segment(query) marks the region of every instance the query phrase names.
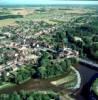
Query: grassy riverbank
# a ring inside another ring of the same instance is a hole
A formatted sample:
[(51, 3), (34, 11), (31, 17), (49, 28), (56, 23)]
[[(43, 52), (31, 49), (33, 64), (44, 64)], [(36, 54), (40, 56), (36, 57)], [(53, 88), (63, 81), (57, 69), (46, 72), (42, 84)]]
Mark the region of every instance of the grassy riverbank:
[[(2, 90), (6, 88), (12, 87), (16, 85), (17, 85), (17, 84), (9, 82), (2, 82), (4, 83), (0, 84), (0, 90)], [(25, 80), (20, 82), (19, 84), (22, 84), (30, 80), (31, 78), (30, 77), (26, 79)]]
[(28, 78), (18, 83), (21, 84), (22, 84), (30, 80), (31, 78), (32, 77), (28, 77)]
[(91, 89), (98, 97), (98, 77), (93, 83), (91, 87)]
[(51, 84), (58, 86), (62, 84), (66, 84), (65, 85), (68, 83), (74, 83), (75, 82), (76, 84), (77, 79), (76, 81), (76, 76), (74, 71), (70, 71), (70, 73), (66, 76), (58, 80), (54, 81), (51, 82)]
[(8, 82), (3, 82), (0, 86), (0, 90), (10, 87), (12, 87), (16, 85), (17, 84), (15, 84)]

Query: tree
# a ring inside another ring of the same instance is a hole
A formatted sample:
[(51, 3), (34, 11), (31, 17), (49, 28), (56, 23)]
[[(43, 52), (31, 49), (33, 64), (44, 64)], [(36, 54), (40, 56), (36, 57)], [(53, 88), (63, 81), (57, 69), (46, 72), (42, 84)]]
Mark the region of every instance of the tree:
[(25, 100), (26, 99), (27, 91), (21, 90), (19, 93), (21, 97), (22, 98), (24, 99), (22, 100)]
[(12, 93), (14, 94), (10, 94), (9, 98), (11, 99), (9, 100), (21, 100), (20, 95), (16, 92)]
[(45, 52), (43, 52), (43, 54), (39, 60), (39, 66), (47, 66), (48, 63), (49, 65), (49, 59), (48, 58), (50, 57), (49, 53)]
[(63, 60), (66, 62), (66, 69), (70, 69), (71, 63), (72, 62), (68, 59)]
[(29, 100), (34, 100), (32, 96), (30, 96), (26, 99)]
[(42, 96), (41, 100), (51, 100), (51, 98), (47, 95), (42, 95)]
[(5, 71), (3, 72), (2, 73), (1, 77), (2, 81), (7, 81), (8, 79), (8, 77), (6, 75), (7, 72)]
[(21, 74), (23, 73), (20, 74), (17, 74), (17, 76), (15, 76), (15, 83), (20, 84), (20, 82), (24, 81), (23, 80), (23, 78)]
[(45, 78), (46, 76), (46, 67), (42, 67), (44, 66), (40, 67), (39, 66), (38, 70), (40, 74), (41, 78)]
[(98, 35), (94, 35), (96, 36), (93, 36), (92, 40), (94, 41), (92, 42), (98, 42)]
[(87, 37), (84, 37), (83, 40), (85, 44), (87, 47), (91, 45), (92, 42), (90, 41), (92, 41), (90, 37), (89, 39), (88, 35)]
[(73, 57), (74, 58), (70, 58), (71, 62), (72, 65), (76, 65), (78, 62), (77, 58)]
[(76, 41), (76, 45), (81, 48), (83, 48), (83, 42), (81, 41)]
[(5, 94), (0, 94), (0, 100), (9, 100), (9, 95)]

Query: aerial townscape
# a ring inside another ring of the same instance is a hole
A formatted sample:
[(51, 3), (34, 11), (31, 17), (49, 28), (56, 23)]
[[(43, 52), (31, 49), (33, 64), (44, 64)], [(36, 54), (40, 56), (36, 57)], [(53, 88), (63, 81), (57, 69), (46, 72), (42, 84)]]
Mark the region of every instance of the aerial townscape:
[(98, 100), (98, 73), (97, 75), (98, 67), (98, 11), (98, 6), (89, 5), (91, 6), (84, 5), (78, 6), (66, 5), (56, 5), (38, 6), (26, 5), (24, 6), (1, 6), (0, 9), (0, 100)]

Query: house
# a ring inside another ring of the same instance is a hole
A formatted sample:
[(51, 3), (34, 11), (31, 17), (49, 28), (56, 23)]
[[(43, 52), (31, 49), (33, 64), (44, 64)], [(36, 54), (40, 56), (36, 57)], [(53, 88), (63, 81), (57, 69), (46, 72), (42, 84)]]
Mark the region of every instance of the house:
[(66, 57), (67, 58), (78, 57), (79, 56), (79, 52), (71, 49), (72, 48), (64, 48), (63, 51), (59, 52), (59, 57), (62, 58)]
[(11, 37), (13, 35), (9, 32), (5, 32), (7, 33), (2, 33), (5, 35), (9, 37)]
[(76, 41), (81, 41), (82, 42), (83, 41), (82, 38), (75, 36), (74, 39)]

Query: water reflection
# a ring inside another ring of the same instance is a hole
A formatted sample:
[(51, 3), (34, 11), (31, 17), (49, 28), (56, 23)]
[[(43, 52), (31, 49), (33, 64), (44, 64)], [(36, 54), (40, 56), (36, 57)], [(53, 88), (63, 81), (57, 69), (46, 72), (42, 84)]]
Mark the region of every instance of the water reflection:
[[(79, 94), (77, 95), (76, 99), (79, 100), (90, 100), (92, 99), (88, 99), (88, 98), (90, 94), (89, 92), (90, 84), (91, 81), (93, 76), (95, 76), (96, 73), (98, 73), (98, 71), (94, 69), (89, 68), (88, 66), (80, 65), (78, 68), (79, 71), (81, 75), (82, 80), (81, 87), (83, 89), (81, 89)], [(89, 84), (88, 85), (88, 83), (89, 83)]]

